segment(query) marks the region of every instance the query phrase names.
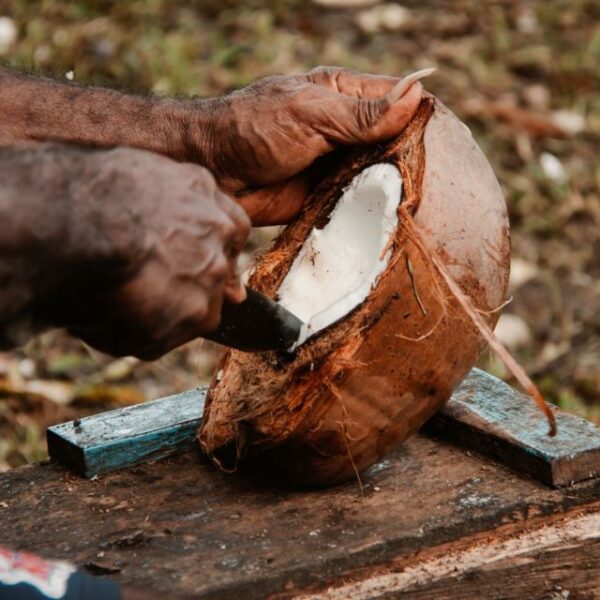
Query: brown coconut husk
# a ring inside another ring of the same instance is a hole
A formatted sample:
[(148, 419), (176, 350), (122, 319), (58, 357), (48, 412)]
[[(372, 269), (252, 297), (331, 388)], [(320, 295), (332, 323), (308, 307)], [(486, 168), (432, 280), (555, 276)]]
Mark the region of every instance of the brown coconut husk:
[[(243, 455), (269, 461), (294, 482), (312, 485), (330, 484), (350, 479), (404, 441), (440, 408), (470, 369), (486, 342), (432, 261), (431, 252), (438, 257), (485, 324), (493, 329), (506, 291), (509, 269), (509, 231), (505, 201), (491, 168), (465, 126), (437, 100), (425, 98), (407, 129), (397, 138), (381, 148), (350, 152), (346, 162), (319, 185), (300, 217), (281, 234), (270, 251), (261, 256), (248, 284), (273, 298), (312, 227), (323, 227), (342, 192), (357, 174), (373, 164), (385, 162), (398, 166), (403, 178), (403, 198), (400, 208), (400, 224), (390, 242), (391, 259), (367, 299), (345, 318), (311, 338), (294, 353), (274, 352), (250, 354), (232, 350), (226, 353), (211, 384), (199, 437), (201, 446), (220, 468), (232, 472)], [(414, 228), (403, 226), (409, 216)]]

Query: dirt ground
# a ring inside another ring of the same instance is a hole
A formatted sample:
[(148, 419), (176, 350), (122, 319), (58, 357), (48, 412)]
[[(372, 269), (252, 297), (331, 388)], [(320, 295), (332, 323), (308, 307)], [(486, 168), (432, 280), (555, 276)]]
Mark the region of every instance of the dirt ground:
[[(513, 299), (505, 310), (497, 331), (553, 403), (600, 422), (600, 29), (600, 5), (594, 0), (543, 1), (413, 0), (398, 3), (363, 0), (281, 0), (269, 2), (228, 0), (118, 0), (112, 1), (0, 0), (0, 59), (8, 64), (82, 82), (154, 94), (211, 96), (228, 92), (261, 76), (302, 71), (320, 64), (338, 64), (366, 71), (399, 75), (432, 65), (439, 68), (426, 84), (467, 123), (492, 163), (506, 195), (511, 217), (513, 259), (510, 294)], [(218, 348), (198, 340), (150, 364), (100, 355), (60, 332), (50, 332), (15, 352), (0, 354), (0, 471), (45, 456), (44, 428), (51, 423), (187, 389), (208, 381)], [(495, 358), (483, 356), (479, 364), (502, 377), (507, 374)], [(254, 247), (274, 234), (272, 230), (253, 234)]]

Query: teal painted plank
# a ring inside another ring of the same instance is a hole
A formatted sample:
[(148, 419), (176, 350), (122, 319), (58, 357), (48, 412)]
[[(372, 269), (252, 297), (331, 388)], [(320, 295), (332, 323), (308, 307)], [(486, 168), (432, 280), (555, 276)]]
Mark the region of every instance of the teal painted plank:
[(51, 458), (67, 466), (81, 475), (89, 477), (152, 460), (156, 460), (193, 447), (195, 435), (203, 413), (206, 389), (197, 389), (137, 405), (111, 411), (50, 427), (47, 433), (49, 454)]
[(565, 486), (600, 475), (600, 427), (580, 417), (553, 408), (557, 424), (557, 435), (553, 437), (548, 436), (548, 422), (531, 398), (522, 394), (502, 381), (478, 369), (473, 369), (469, 375), (455, 391), (450, 402), (431, 420), (427, 427), (445, 438), (474, 449), (491, 457), (518, 471), (523, 472), (545, 483), (555, 486)]
[[(428, 423), (427, 428), (443, 438), (474, 449), (501, 461), (506, 465), (551, 485), (561, 486), (600, 475), (600, 428), (581, 418), (556, 410), (558, 433), (553, 439), (547, 436), (547, 422), (532, 400), (493, 376), (474, 368), (456, 391), (446, 406)], [(48, 444), (50, 456), (80, 474), (88, 477), (171, 455), (194, 447), (196, 432), (202, 418), (206, 389), (197, 389), (157, 400), (96, 415), (48, 428)]]

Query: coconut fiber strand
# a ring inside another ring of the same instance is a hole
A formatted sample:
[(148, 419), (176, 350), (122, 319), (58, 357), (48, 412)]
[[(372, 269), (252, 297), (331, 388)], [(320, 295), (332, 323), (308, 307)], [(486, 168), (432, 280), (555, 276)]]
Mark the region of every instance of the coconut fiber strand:
[(412, 122), (398, 138), (376, 149), (351, 150), (337, 168), (320, 183), (299, 218), (284, 230), (271, 249), (259, 258), (248, 285), (273, 298), (312, 228), (323, 228), (335, 204), (355, 176), (374, 163), (390, 163), (398, 167), (404, 182), (399, 223), (389, 242), (390, 260), (366, 299), (341, 320), (308, 339), (293, 352), (269, 352), (252, 354), (231, 350), (224, 355), (211, 384), (199, 437), (202, 448), (221, 469), (233, 472), (242, 458), (272, 465), (296, 484), (326, 485), (352, 478), (403, 442), (441, 407), (471, 368), (486, 342), (465, 312), (408, 227), (403, 226), (402, 213), (409, 214), (414, 225), (489, 327), (493, 328), (506, 291), (509, 269), (509, 232), (506, 205), (492, 169), (466, 127), (440, 102), (430, 97), (423, 100)]

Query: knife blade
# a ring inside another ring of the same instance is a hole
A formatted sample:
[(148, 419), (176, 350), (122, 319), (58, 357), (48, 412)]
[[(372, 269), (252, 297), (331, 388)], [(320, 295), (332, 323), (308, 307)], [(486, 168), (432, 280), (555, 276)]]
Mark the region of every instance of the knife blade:
[(298, 338), (303, 322), (298, 317), (270, 298), (250, 288), (246, 287), (247, 296), (246, 300), (238, 304), (231, 303), (226, 300), (223, 304), (220, 323), (217, 329), (202, 336), (207, 339), (229, 347), (248, 352), (256, 352), (272, 350), (285, 350), (291, 347)]

